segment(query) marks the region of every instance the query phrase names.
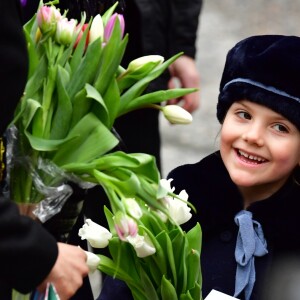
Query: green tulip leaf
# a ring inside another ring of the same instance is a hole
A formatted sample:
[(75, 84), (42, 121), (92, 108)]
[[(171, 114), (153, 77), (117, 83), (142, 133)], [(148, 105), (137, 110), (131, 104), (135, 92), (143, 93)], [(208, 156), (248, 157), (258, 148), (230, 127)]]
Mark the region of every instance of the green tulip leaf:
[(117, 268), (117, 266), (113, 260), (103, 255), (99, 255), (100, 261), (100, 263), (98, 269), (103, 272), (113, 277), (115, 277), (125, 282), (134, 286), (139, 286), (136, 284), (136, 280), (129, 275), (130, 274), (119, 268)]
[(73, 107), (71, 124), (70, 125), (70, 129), (74, 127), (82, 118), (90, 112), (93, 100), (86, 97), (86, 91), (85, 86), (83, 89), (78, 92), (75, 96), (72, 101)]
[[(159, 300), (157, 293), (152, 281), (147, 274), (142, 268), (140, 264), (140, 266), (139, 271), (141, 283), (144, 289), (147, 299), (155, 300)], [(170, 297), (169, 299), (171, 299)]]
[(178, 89), (173, 89), (148, 93), (138, 97), (132, 100), (119, 114), (119, 116), (127, 113), (134, 110), (138, 109), (142, 107), (147, 107), (147, 105), (154, 103), (160, 103), (168, 100), (171, 99), (179, 98), (187, 94), (197, 91), (197, 89), (193, 88), (182, 88)]
[(83, 89), (87, 82), (88, 83), (92, 84), (94, 80), (96, 73), (98, 72), (101, 53), (101, 41), (99, 38), (89, 45), (85, 54), (75, 72), (72, 74), (71, 79), (67, 87), (67, 91), (71, 100), (78, 92)]
[(197, 250), (193, 250), (193, 249), (188, 253), (186, 261), (187, 271), (187, 288), (188, 290), (194, 288), (196, 283), (198, 282), (198, 278), (200, 275), (200, 254)]
[[(117, 235), (117, 234), (114, 223), (113, 218), (114, 215), (113, 214), (107, 207), (108, 206), (104, 205), (104, 211), (106, 219), (107, 222), (109, 227), (109, 231), (110, 231), (112, 235)], [(99, 201), (101, 201), (100, 199)]]
[(142, 79), (137, 82), (128, 89), (121, 97), (121, 103), (118, 115), (122, 115), (122, 112), (126, 110), (127, 107), (131, 102), (134, 99), (138, 97), (142, 94), (149, 84), (149, 83), (158, 77), (167, 69), (169, 65), (175, 61), (178, 57), (182, 55), (182, 53), (173, 56), (162, 64), (159, 65), (146, 76)]
[(112, 78), (106, 91), (103, 97), (106, 106), (109, 113), (108, 114), (109, 116), (107, 124), (108, 128), (112, 128), (118, 113), (120, 100), (120, 94), (117, 83), (115, 78)]
[(201, 291), (202, 284), (202, 280), (201, 283), (196, 282), (194, 287), (192, 288), (188, 291), (191, 297), (191, 299), (198, 299), (202, 300), (202, 289)]
[(161, 299), (164, 300), (168, 300), (173, 299), (171, 300), (176, 300), (178, 299), (175, 287), (172, 284), (166, 277), (167, 276), (163, 275), (161, 283)]
[(72, 104), (70, 100), (69, 96), (65, 88), (66, 83), (69, 79), (69, 75), (66, 70), (59, 66), (57, 76), (57, 96), (58, 96), (56, 109), (54, 112), (52, 123), (50, 138), (53, 139), (61, 139), (66, 137), (68, 133), (72, 115)]
[(100, 94), (105, 94), (106, 91), (110, 84), (110, 82), (114, 77), (121, 62), (122, 58), (124, 54), (128, 39), (127, 35), (122, 39), (121, 35), (121, 31), (119, 19), (117, 18), (114, 26), (111, 37), (105, 46), (101, 54), (100, 63), (101, 66), (95, 80), (93, 84), (95, 88), (99, 91)]
[[(109, 151), (117, 145), (118, 141), (112, 133), (91, 113), (81, 119), (77, 124), (70, 132), (67, 138), (74, 138), (69, 141), (63, 144), (58, 150), (53, 157), (53, 162), (58, 165), (61, 166), (76, 162), (89, 162), (98, 157)], [(100, 141), (96, 144), (95, 141)]]
[(202, 234), (201, 227), (199, 223), (197, 223), (192, 229), (188, 231), (186, 235), (189, 243), (189, 248), (197, 250), (200, 254), (201, 250), (202, 242)]
[(110, 8), (108, 8), (102, 16), (102, 20), (104, 25), (105, 26), (110, 18), (114, 12), (119, 3), (117, 0)]
[[(70, 60), (70, 63), (71, 69), (73, 73), (76, 72), (77, 69), (81, 62), (83, 56), (86, 49), (86, 41), (90, 27), (91, 19), (90, 21), (87, 28), (86, 29), (83, 33), (80, 40), (77, 45)], [(82, 30), (82, 25), (83, 27), (82, 20), (78, 29)]]
[(179, 300), (191, 300), (200, 299), (199, 297), (197, 298), (193, 298), (188, 290), (187, 293), (181, 294), (179, 298)]

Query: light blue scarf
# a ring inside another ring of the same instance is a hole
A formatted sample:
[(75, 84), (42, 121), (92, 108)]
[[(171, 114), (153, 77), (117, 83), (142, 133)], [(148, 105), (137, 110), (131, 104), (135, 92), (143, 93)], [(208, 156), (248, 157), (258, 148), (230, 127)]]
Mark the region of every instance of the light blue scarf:
[(255, 271), (254, 256), (262, 256), (268, 253), (267, 248), (266, 240), (265, 240), (261, 225), (256, 221), (252, 219), (252, 213), (246, 210), (242, 210), (236, 215), (234, 219), (236, 224), (239, 226), (239, 230), (237, 238), (235, 253), (235, 257), (237, 264), (236, 276), (235, 285), (235, 290), (234, 297), (238, 296), (243, 290), (245, 293), (245, 299), (249, 300), (251, 296), (255, 281), (256, 277)]

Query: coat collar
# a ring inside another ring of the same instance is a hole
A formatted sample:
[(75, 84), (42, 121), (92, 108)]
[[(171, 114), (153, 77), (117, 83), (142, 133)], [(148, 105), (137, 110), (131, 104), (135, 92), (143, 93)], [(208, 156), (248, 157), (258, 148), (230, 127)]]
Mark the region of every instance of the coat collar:
[[(266, 239), (277, 244), (277, 246), (284, 248), (292, 244), (300, 248), (300, 187), (291, 177), (282, 188), (268, 198), (264, 200), (256, 202), (249, 206), (248, 210), (253, 213), (253, 219), (259, 222), (262, 226)], [(213, 196), (214, 194), (212, 189), (210, 198), (217, 202), (211, 206), (211, 217), (215, 219), (219, 226), (223, 226), (233, 221), (234, 215), (242, 209), (242, 197), (237, 188), (231, 180), (229, 175), (218, 152), (207, 157), (199, 167), (204, 168), (209, 172), (211, 166), (213, 170), (209, 180), (213, 180), (216, 186), (213, 189), (224, 191), (218, 195), (218, 199)], [(208, 182), (203, 187), (209, 187)], [(214, 172), (218, 176), (213, 176)], [(212, 216), (218, 216), (216, 219)]]

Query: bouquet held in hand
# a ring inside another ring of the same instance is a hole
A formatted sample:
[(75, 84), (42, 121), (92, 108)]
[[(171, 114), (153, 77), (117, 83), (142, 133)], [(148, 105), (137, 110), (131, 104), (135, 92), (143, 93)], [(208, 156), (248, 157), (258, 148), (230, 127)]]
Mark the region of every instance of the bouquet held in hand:
[(37, 13), (24, 27), (29, 56), (29, 75), (24, 94), (15, 113), (15, 117), (7, 131), (8, 145), (8, 180), (10, 197), (20, 205), (29, 204), (35, 207), (33, 214), (42, 222), (49, 220), (60, 211), (72, 193), (71, 183), (85, 189), (98, 185), (102, 186), (109, 200), (110, 207), (104, 207), (109, 230), (88, 220), (79, 234), (90, 242), (93, 247), (109, 247), (111, 257), (91, 256), (90, 267), (124, 280), (131, 290), (135, 299), (201, 299), (200, 251), (201, 231), (199, 224), (186, 234), (179, 226), (191, 218), (185, 191), (177, 195), (173, 194), (169, 181), (162, 180), (153, 156), (142, 153), (126, 153), (118, 149), (119, 138), (113, 127), (117, 118), (133, 110), (143, 108), (160, 109), (171, 123), (187, 124), (191, 122), (191, 115), (178, 106), (161, 106), (157, 104), (197, 90), (182, 88), (145, 93), (149, 83), (161, 75), (182, 53), (176, 55), (166, 60), (157, 54), (138, 58), (125, 67), (120, 65), (129, 36), (124, 35), (124, 20), (121, 14), (114, 13), (117, 3), (102, 15), (98, 15), (87, 22), (83, 11), (80, 22), (67, 18), (67, 13), (56, 9), (54, 1), (46, 4), (41, 2)]

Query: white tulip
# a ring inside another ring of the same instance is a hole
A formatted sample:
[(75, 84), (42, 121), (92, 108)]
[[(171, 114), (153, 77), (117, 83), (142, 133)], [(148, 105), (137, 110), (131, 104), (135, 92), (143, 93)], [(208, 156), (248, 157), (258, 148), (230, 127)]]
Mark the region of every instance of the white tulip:
[(156, 250), (150, 239), (149, 240), (148, 236), (142, 236), (137, 234), (135, 237), (129, 236), (126, 238), (127, 240), (134, 248), (138, 257), (143, 258), (152, 255), (156, 252)]
[(101, 38), (103, 37), (104, 31), (104, 27), (102, 18), (100, 14), (97, 14), (94, 18), (91, 25), (89, 35), (89, 43), (91, 43), (95, 41), (96, 39)]
[(176, 105), (167, 105), (161, 108), (161, 109), (165, 117), (170, 123), (175, 124), (189, 124), (191, 123), (193, 119), (191, 114), (180, 106)]
[(124, 204), (126, 210), (128, 214), (132, 217), (136, 219), (140, 219), (143, 214), (142, 210), (138, 203), (137, 202), (134, 198), (123, 198), (122, 200)]
[(178, 196), (180, 199), (168, 197), (168, 202), (167, 207), (171, 218), (176, 224), (180, 225), (186, 223), (192, 216), (191, 212), (190, 214), (191, 209), (188, 205), (187, 203), (188, 195), (185, 190), (182, 190)]
[(92, 247), (97, 248), (103, 248), (107, 246), (109, 242), (109, 240), (112, 238), (112, 234), (104, 227), (94, 222), (90, 219), (86, 219), (85, 224), (79, 230), (78, 234), (81, 238), (82, 240), (86, 239), (90, 244)]
[(148, 73), (152, 70), (158, 65), (162, 63), (163, 63), (164, 59), (165, 58), (159, 55), (148, 55), (146, 56), (140, 57), (131, 61), (128, 66), (127, 70), (126, 71), (127, 73), (131, 73), (135, 72), (144, 73), (145, 71)]
[(91, 273), (92, 273), (97, 270), (98, 266), (100, 262), (100, 257), (93, 253), (88, 251), (85, 251), (85, 252), (87, 256), (87, 260), (86, 262), (88, 266)]
[(171, 178), (169, 179), (161, 179), (159, 183), (159, 187), (158, 189), (157, 196), (158, 198), (162, 198), (168, 195), (168, 193), (173, 193), (175, 189), (174, 186), (172, 189), (171, 186), (171, 182), (173, 179)]

